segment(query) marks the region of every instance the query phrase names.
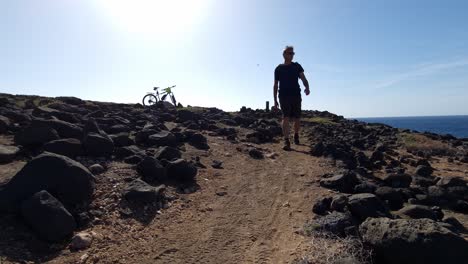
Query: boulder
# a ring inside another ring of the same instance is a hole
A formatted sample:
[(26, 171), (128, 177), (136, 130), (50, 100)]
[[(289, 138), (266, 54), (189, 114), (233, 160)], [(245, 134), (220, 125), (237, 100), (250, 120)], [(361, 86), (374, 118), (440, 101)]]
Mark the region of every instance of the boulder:
[(468, 202), (463, 200), (457, 200), (451, 204), (451, 208), (455, 211), (465, 214), (468, 214)]
[(127, 134), (130, 130), (130, 129), (127, 125), (121, 124), (116, 124), (118, 125), (113, 125), (109, 127), (106, 131), (111, 134), (116, 134), (124, 132), (124, 133), (127, 132)]
[(177, 146), (177, 140), (175, 136), (175, 135), (168, 131), (162, 131), (155, 134), (150, 135), (147, 140), (150, 145), (163, 146), (169, 146), (173, 147)]
[(129, 145), (131, 146), (119, 147), (114, 149), (114, 153), (116, 158), (118, 159), (122, 159), (135, 155), (145, 156), (145, 151), (134, 145)]
[(253, 148), (251, 149), (250, 149), (248, 153), (249, 153), (249, 156), (255, 159), (264, 159), (264, 154), (260, 150)]
[(412, 177), (410, 175), (403, 173), (395, 173), (393, 174), (389, 174), (385, 176), (384, 176), (383, 180), (386, 185), (395, 188), (405, 188), (409, 187), (412, 181)]
[(378, 187), (376, 184), (368, 182), (363, 182), (354, 186), (354, 193), (374, 193), (375, 191)]
[(83, 141), (83, 145), (86, 152), (88, 156), (103, 157), (109, 157), (112, 155), (114, 148), (114, 144), (111, 138), (102, 130), (99, 127), (94, 119), (95, 118), (90, 118), (87, 122), (83, 131), (84, 135)]
[(193, 133), (195, 134), (191, 135), (188, 141), (188, 143), (198, 149), (205, 150), (209, 149), (210, 148), (208, 144), (207, 145), (207, 141), (206, 137), (199, 133)]
[(320, 182), (320, 186), (331, 189), (341, 192), (348, 193), (352, 193), (354, 188), (359, 182), (355, 173), (351, 171), (346, 172), (333, 175), (326, 174), (321, 177)]
[(439, 186), (445, 188), (457, 186), (462, 186), (466, 187), (467, 186), (467, 182), (461, 177), (455, 176), (446, 176), (448, 177), (443, 177), (437, 182), (437, 186)]
[(105, 170), (105, 169), (102, 165), (98, 164), (94, 164), (89, 167), (90, 172), (91, 172), (96, 175), (99, 174), (103, 173)]
[(24, 113), (23, 112), (23, 111), (8, 109), (4, 108), (0, 108), (0, 111), (2, 115), (8, 118), (12, 122), (26, 124), (30, 122), (31, 120), (32, 119), (30, 114)]
[(417, 186), (428, 187), (435, 184), (435, 181), (433, 177), (414, 176), (412, 176), (412, 177), (412, 183)]
[(183, 109), (181, 109), (177, 111), (177, 121), (181, 123), (188, 121), (196, 120), (200, 117), (197, 114), (189, 110)]
[(40, 126), (49, 127), (55, 129), (58, 133), (61, 138), (74, 138), (79, 139), (81, 140), (83, 136), (83, 129), (80, 127), (74, 124), (65, 121), (53, 119), (46, 120), (46, 119), (39, 118), (35, 118), (32, 123), (33, 126)]
[(62, 204), (62, 203), (45, 190), (43, 190), (34, 194), (23, 202), (21, 206), (21, 212), (26, 223), (38, 234), (40, 238), (52, 242), (57, 242), (72, 235), (76, 225), (75, 221), (73, 217)]
[(382, 200), (386, 202), (391, 210), (397, 210), (403, 207), (403, 204), (405, 201), (404, 197), (401, 192), (397, 189), (396, 189), (386, 186), (382, 187), (376, 188), (375, 195), (378, 197)]
[(330, 206), (330, 210), (335, 211), (343, 212), (346, 210), (349, 200), (347, 196), (345, 195), (336, 195), (338, 196), (334, 196)]
[(110, 136), (110, 137), (114, 143), (115, 146), (118, 147), (122, 147), (129, 146), (135, 144), (135, 141), (129, 137), (129, 134), (125, 132), (120, 133), (111, 135)]
[(109, 138), (111, 137), (101, 135), (96, 133), (88, 133), (83, 141), (84, 150), (85, 149), (86, 150), (86, 154), (90, 156), (101, 157), (110, 157), (112, 154), (114, 149), (114, 145), (112, 139)]
[(49, 104), (48, 103), (48, 108), (52, 108), (59, 111), (77, 114), (79, 114), (75, 116), (79, 119), (80, 119), (80, 115), (85, 115), (89, 113), (90, 111), (82, 107), (73, 105), (67, 104), (60, 102), (54, 102)]
[(137, 166), (137, 170), (144, 180), (150, 182), (163, 182), (166, 178), (166, 171), (165, 169), (159, 160), (155, 159), (154, 157), (146, 156)]
[(316, 157), (322, 156), (325, 150), (325, 146), (323, 142), (321, 141), (311, 146), (310, 154), (313, 156), (318, 156)]
[(376, 256), (375, 263), (398, 264), (417, 264), (464, 263), (468, 258), (468, 241), (445, 228), (441, 224), (429, 219), (398, 219), (394, 220), (387, 218), (368, 218), (359, 228), (363, 241), (372, 248)]
[(87, 103), (79, 98), (68, 96), (59, 96), (61, 97), (56, 97), (56, 99), (61, 101), (67, 104), (76, 105), (81, 105)]
[(358, 152), (355, 157), (357, 162), (358, 166), (366, 168), (370, 168), (373, 166), (371, 166), (372, 164), (368, 157), (362, 152)]
[(422, 166), (420, 165), (425, 166), (431, 168), (433, 167), (429, 164), (431, 163), (426, 159), (421, 159), (416, 162), (416, 166)]
[(446, 192), (448, 197), (448, 199), (454, 200), (459, 199), (468, 201), (468, 186), (454, 186), (446, 188)]
[(319, 232), (328, 232), (340, 236), (345, 236), (346, 234), (345, 232), (347, 228), (357, 225), (356, 221), (353, 218), (349, 213), (343, 213), (335, 211), (331, 213), (324, 216), (317, 217), (310, 222), (305, 225), (305, 229), (307, 230)]
[(467, 231), (463, 224), (454, 217), (448, 217), (444, 219), (442, 221), (450, 226), (445, 226), (453, 232), (458, 233), (466, 233)]
[(35, 193), (44, 189), (56, 197), (63, 203), (73, 205), (89, 201), (92, 196), (94, 189), (94, 178), (87, 168), (75, 161), (65, 156), (46, 152), (36, 157), (26, 164), (0, 191), (0, 211), (17, 211), (23, 201), (31, 196)]
[(447, 194), (447, 190), (439, 186), (429, 186), (427, 189), (427, 202), (438, 205), (445, 205), (449, 202), (450, 198)]
[(165, 159), (170, 161), (172, 160), (181, 158), (182, 154), (178, 149), (172, 147), (166, 146), (162, 147), (160, 147), (157, 151), (155, 155), (155, 159), (156, 158), (159, 160)]
[(312, 211), (316, 214), (320, 215), (324, 215), (326, 212), (330, 210), (330, 205), (332, 201), (332, 197), (326, 197), (317, 201), (313, 206)]
[(136, 133), (135, 134), (135, 143), (141, 145), (149, 145), (150, 143), (148, 140), (149, 136), (157, 133), (161, 131), (162, 130), (158, 127), (151, 125), (150, 126), (146, 125), (145, 126), (142, 130), (141, 130)]
[(0, 115), (0, 134), (6, 133), (9, 130), (11, 125), (11, 121), (6, 117), (2, 115)]
[(14, 139), (15, 144), (27, 147), (35, 147), (40, 146), (50, 141), (54, 140), (59, 139), (58, 132), (54, 129), (49, 127), (41, 126), (33, 126), (31, 125), (20, 131), (15, 134)]
[(410, 218), (417, 219), (426, 218), (434, 220), (439, 220), (437, 213), (428, 206), (420, 205), (407, 205), (398, 211), (397, 214), (401, 216), (406, 216)]
[(133, 156), (126, 157), (124, 160), (125, 163), (132, 164), (136, 164), (140, 163), (143, 159), (142, 156), (138, 155), (131, 155)]
[(269, 129), (262, 128), (260, 127), (261, 128), (256, 128), (254, 132), (247, 134), (246, 137), (247, 141), (250, 142), (258, 144), (269, 142), (272, 142), (274, 135)]
[(8, 163), (14, 160), (20, 151), (20, 149), (19, 148), (14, 146), (0, 145), (0, 164), (3, 163)]
[(76, 123), (79, 121), (75, 114), (65, 112), (61, 111), (51, 108), (43, 106), (40, 106), (35, 108), (32, 112), (33, 116), (50, 118), (57, 118), (64, 121), (72, 123)]
[(223, 169), (223, 162), (218, 160), (214, 160), (213, 159), (212, 164), (211, 166), (216, 169)]
[(71, 242), (70, 247), (73, 250), (80, 250), (85, 249), (90, 247), (93, 240), (93, 237), (91, 233), (84, 232), (80, 232), (73, 237)]
[(433, 171), (434, 170), (430, 167), (425, 165), (420, 165), (416, 168), (415, 173), (416, 175), (424, 177), (430, 177), (432, 175)]
[(145, 182), (139, 179), (136, 179), (130, 183), (124, 191), (123, 197), (129, 202), (142, 203), (144, 204), (149, 203), (157, 203), (163, 201), (164, 197), (165, 186), (161, 185), (157, 187), (152, 186)]
[(50, 152), (66, 156), (72, 158), (83, 155), (84, 153), (83, 147), (81, 141), (77, 139), (73, 138), (68, 138), (66, 139), (60, 139), (51, 141), (47, 143), (43, 146), (44, 151)]
[(169, 162), (166, 168), (167, 168), (167, 176), (169, 180), (173, 180), (179, 182), (191, 182), (195, 181), (195, 178), (197, 174), (197, 168), (191, 163), (183, 159), (179, 159), (174, 161)]
[(235, 137), (236, 137), (237, 133), (238, 133), (236, 129), (234, 128), (214, 128), (213, 126), (213, 130), (215, 130), (216, 134), (220, 136)]
[(355, 217), (361, 221), (363, 221), (369, 217), (389, 217), (390, 213), (383, 203), (378, 197), (373, 194), (367, 193), (360, 194), (355, 194), (350, 196), (349, 199), (348, 207), (354, 217)]
[(370, 157), (371, 162), (382, 161), (384, 161), (384, 153), (382, 151), (376, 150), (371, 154), (371, 159)]

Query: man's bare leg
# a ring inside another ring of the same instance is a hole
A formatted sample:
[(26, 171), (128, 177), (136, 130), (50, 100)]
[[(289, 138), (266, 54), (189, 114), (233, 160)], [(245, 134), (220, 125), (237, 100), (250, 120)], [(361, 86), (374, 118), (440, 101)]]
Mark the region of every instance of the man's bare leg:
[(289, 139), (290, 129), (289, 121), (290, 121), (288, 117), (283, 117), (282, 125), (283, 135), (285, 139)]
[(283, 117), (282, 126), (283, 134), (285, 141), (285, 145), (283, 149), (286, 150), (290, 150), (290, 143), (289, 138), (290, 128), (289, 121), (290, 121), (288, 117)]
[(294, 121), (294, 133), (297, 134), (299, 133), (300, 127), (300, 120), (299, 118), (295, 118)]
[(300, 122), (300, 118), (295, 118), (294, 121), (294, 142), (295, 144), (299, 144), (299, 138)]

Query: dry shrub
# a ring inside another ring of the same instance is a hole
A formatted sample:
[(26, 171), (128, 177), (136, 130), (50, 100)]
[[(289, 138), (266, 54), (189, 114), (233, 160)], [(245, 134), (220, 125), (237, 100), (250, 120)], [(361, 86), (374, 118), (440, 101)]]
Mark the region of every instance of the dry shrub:
[(306, 122), (316, 123), (321, 124), (332, 125), (336, 125), (338, 124), (329, 118), (323, 117), (305, 117), (301, 119), (301, 121)]
[(297, 263), (326, 264), (352, 264), (356, 263), (363, 264), (372, 263), (372, 251), (364, 246), (361, 240), (355, 237), (338, 237), (332, 234), (321, 232), (312, 232), (308, 234), (309, 239), (310, 253), (303, 257), (303, 261)]
[(448, 144), (440, 141), (431, 139), (423, 135), (417, 134), (402, 133), (400, 136), (400, 140), (403, 145), (407, 150), (409, 152), (415, 153), (416, 152), (421, 151), (428, 154), (435, 155), (453, 155), (456, 153), (456, 149), (455, 149)]

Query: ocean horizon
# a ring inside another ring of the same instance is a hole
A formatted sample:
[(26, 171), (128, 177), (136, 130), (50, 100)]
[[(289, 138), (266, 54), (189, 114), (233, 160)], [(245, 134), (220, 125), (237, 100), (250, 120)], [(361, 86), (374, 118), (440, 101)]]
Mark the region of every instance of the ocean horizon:
[(449, 134), (459, 138), (468, 138), (468, 115), (447, 115), (445, 116), (411, 116), (389, 117), (368, 117), (346, 118), (352, 120), (356, 120), (369, 123), (380, 123), (392, 126), (397, 128), (414, 130), (420, 132), (428, 132), (440, 134)]

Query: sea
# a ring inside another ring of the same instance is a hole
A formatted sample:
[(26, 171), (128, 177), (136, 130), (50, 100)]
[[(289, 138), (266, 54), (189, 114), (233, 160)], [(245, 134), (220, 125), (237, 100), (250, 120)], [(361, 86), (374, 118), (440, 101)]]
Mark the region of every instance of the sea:
[(380, 123), (392, 126), (393, 127), (414, 130), (421, 132), (430, 132), (440, 134), (449, 134), (459, 138), (468, 138), (468, 115), (458, 115), (456, 116), (425, 116), (403, 117), (386, 117), (348, 118), (370, 123)]

